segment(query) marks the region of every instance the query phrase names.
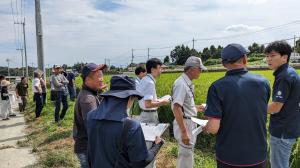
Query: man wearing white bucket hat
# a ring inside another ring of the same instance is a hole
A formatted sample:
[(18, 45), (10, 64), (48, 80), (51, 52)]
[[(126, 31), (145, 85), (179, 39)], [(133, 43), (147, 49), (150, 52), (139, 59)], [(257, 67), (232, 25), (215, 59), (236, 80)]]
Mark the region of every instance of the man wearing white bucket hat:
[(9, 110), (10, 102), (9, 97), (8, 88), (10, 84), (10, 82), (6, 80), (2, 80), (1, 83), (1, 99), (2, 103), (1, 110), (1, 116), (3, 119), (4, 120), (9, 120)]

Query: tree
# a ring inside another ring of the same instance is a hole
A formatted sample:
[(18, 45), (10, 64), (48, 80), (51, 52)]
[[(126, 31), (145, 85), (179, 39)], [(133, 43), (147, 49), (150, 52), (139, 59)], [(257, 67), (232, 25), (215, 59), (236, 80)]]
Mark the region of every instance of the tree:
[(192, 49), (191, 50), (188, 46), (180, 45), (182, 46), (177, 46), (171, 51), (170, 56), (172, 60), (172, 62), (173, 62), (178, 65), (183, 65), (187, 59), (188, 57), (193, 56), (198, 56), (199, 58), (199, 54), (196, 50)]
[(209, 59), (210, 57), (211, 59), (211, 54), (209, 49), (207, 48), (208, 47), (204, 48), (201, 55), (202, 61), (205, 61)]
[(217, 56), (217, 50), (215, 46), (213, 45), (211, 45), (210, 48), (210, 54), (212, 58), (216, 58)]
[(164, 64), (169, 64), (170, 62), (170, 57), (168, 56), (166, 56), (163, 61)]
[(253, 54), (256, 53), (254, 54), (263, 53), (262, 49), (260, 45), (254, 42), (253, 44), (248, 47), (249, 51), (249, 55)]
[(74, 68), (77, 72), (81, 72), (82, 71), (82, 67), (87, 63), (79, 62), (81, 63), (77, 62), (79, 63), (75, 63), (72, 68), (73, 70)]

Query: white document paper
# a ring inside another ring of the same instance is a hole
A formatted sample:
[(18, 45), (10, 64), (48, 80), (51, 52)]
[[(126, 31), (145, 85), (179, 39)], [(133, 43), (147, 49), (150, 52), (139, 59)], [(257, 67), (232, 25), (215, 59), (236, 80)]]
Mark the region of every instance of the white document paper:
[(170, 95), (166, 95), (158, 99), (158, 101), (167, 100), (171, 100), (171, 96)]
[(199, 125), (197, 128), (192, 131), (193, 136), (194, 135), (197, 135), (201, 133), (202, 132), (202, 128), (207, 125), (208, 120), (204, 120), (193, 117), (191, 117), (191, 120), (198, 125)]
[(141, 123), (141, 126), (144, 134), (145, 140), (145, 141), (149, 141), (154, 142), (156, 137), (156, 136), (160, 136), (164, 133), (167, 128), (168, 128), (169, 124), (165, 123), (161, 123), (156, 125), (157, 124), (151, 124)]

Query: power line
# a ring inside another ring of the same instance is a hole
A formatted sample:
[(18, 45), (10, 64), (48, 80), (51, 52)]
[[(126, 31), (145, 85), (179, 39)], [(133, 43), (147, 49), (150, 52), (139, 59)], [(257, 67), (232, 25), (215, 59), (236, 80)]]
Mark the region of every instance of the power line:
[(195, 41), (205, 41), (216, 40), (220, 40), (225, 39), (238, 37), (248, 35), (262, 32), (271, 30), (280, 28), (290, 25), (295, 24), (299, 24), (300, 22), (300, 20), (297, 20), (287, 23), (275, 26), (269, 27), (264, 29), (251, 32), (239, 34), (236, 35), (226, 36), (217, 37), (209, 38), (195, 39)]

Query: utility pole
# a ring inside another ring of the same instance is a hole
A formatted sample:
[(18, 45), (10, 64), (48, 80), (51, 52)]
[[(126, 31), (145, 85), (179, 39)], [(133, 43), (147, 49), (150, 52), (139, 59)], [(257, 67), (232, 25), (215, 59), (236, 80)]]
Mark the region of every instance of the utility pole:
[[(22, 25), (23, 33), (23, 41), (24, 51), (25, 59), (26, 73), (26, 77), (28, 77), (28, 67), (27, 60), (28, 62), (27, 55), (26, 40), (25, 25), (25, 16), (23, 22), (16, 22), (13, 24), (20, 24)], [(23, 65), (22, 66), (23, 68)], [(23, 75), (24, 77), (24, 74)]]
[(294, 48), (293, 51), (295, 55), (296, 52), (296, 35), (294, 35)]
[(193, 50), (194, 48), (194, 41), (195, 43), (194, 37), (192, 41), (193, 41)]
[[(50, 64), (47, 64), (48, 73), (48, 77), (50, 77), (50, 70), (51, 72), (50, 68)], [(47, 70), (46, 71), (47, 73)]]
[(42, 26), (42, 22), (40, 6), (40, 0), (35, 0), (35, 14), (36, 28), (36, 32), (37, 50), (37, 55), (38, 69), (44, 72), (45, 72), (44, 61), (43, 44), (43, 39)]
[(23, 59), (24, 61), (23, 54), (23, 49), (22, 48), (19, 48), (15, 50), (21, 51), (22, 65), (22, 76), (24, 76), (24, 64)]
[(148, 61), (149, 59), (149, 55), (150, 57), (149, 52), (150, 49), (148, 47)]
[(131, 67), (133, 65), (133, 61), (134, 57), (133, 53), (134, 49), (132, 49), (132, 54), (131, 63)]
[(10, 71), (9, 67), (10, 63), (9, 65), (10, 61), (10, 59), (6, 59), (8, 67), (8, 72), (9, 82), (10, 80)]

